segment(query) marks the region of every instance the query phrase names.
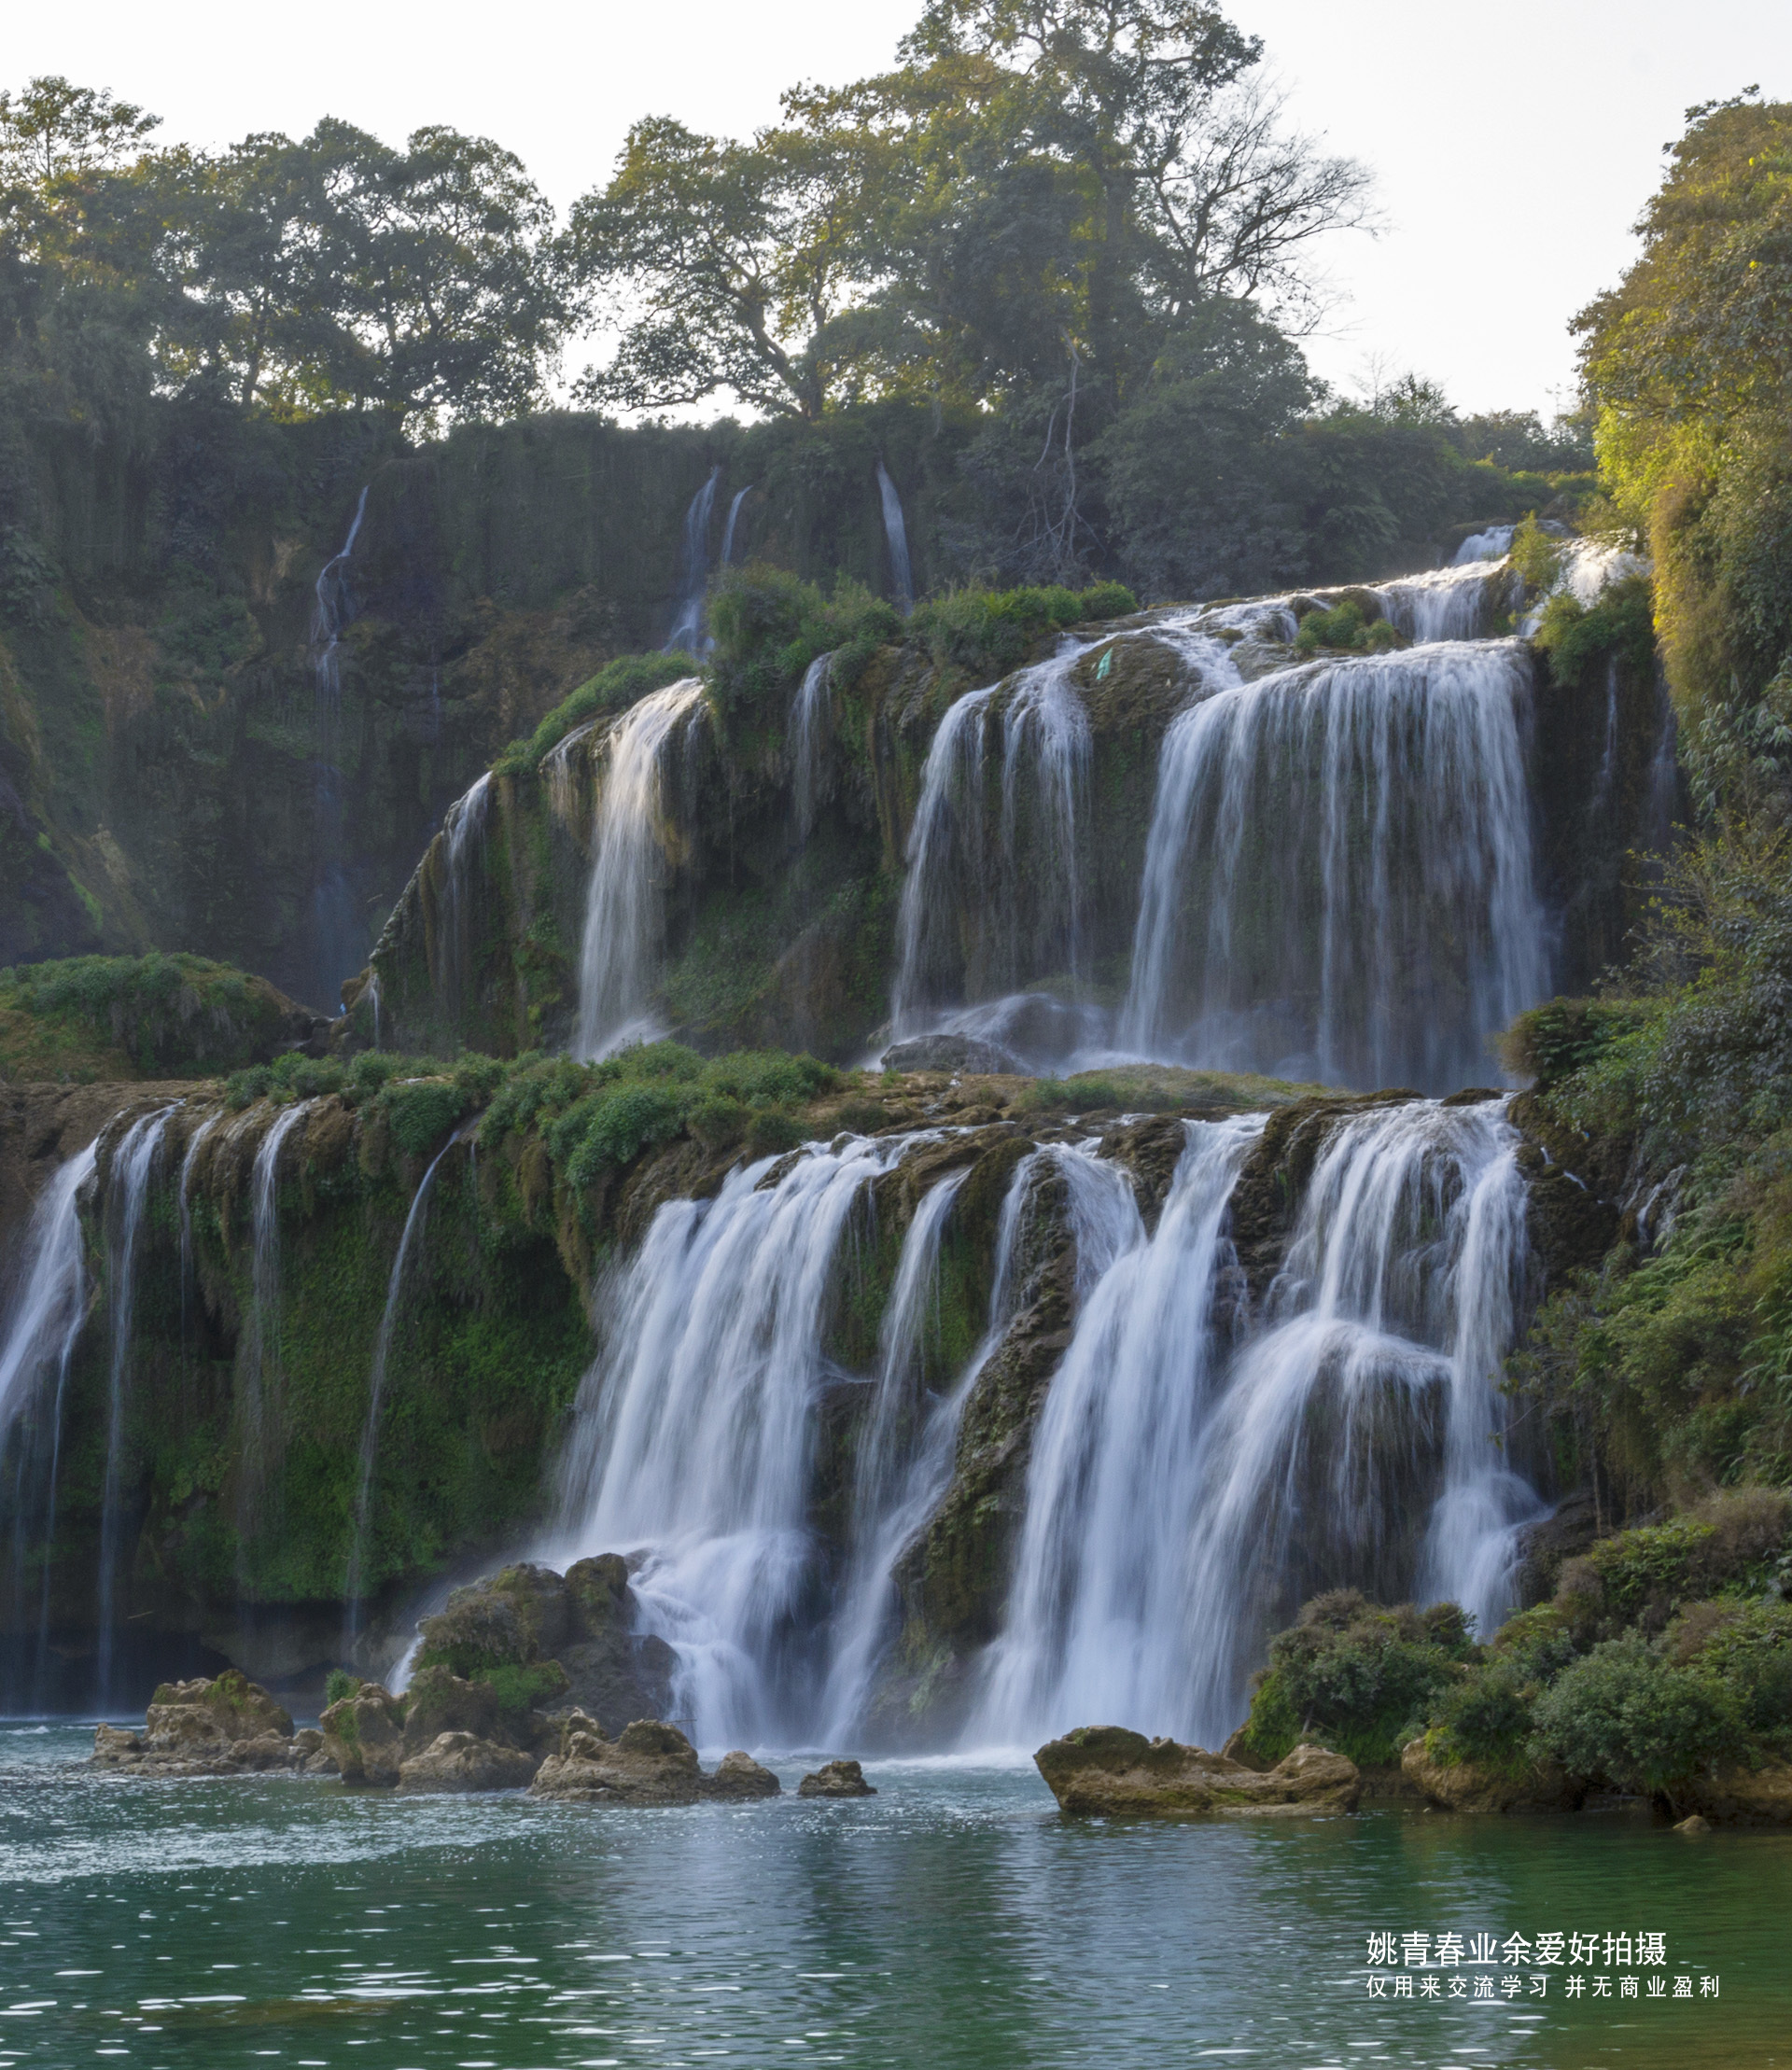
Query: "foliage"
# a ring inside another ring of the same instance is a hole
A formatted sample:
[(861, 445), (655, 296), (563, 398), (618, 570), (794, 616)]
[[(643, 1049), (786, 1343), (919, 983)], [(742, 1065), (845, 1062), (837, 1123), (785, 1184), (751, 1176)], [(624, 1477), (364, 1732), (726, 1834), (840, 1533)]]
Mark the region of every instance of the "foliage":
[(725, 718), (782, 703), (811, 664), (829, 654), (832, 679), (837, 687), (850, 688), (878, 647), (903, 637), (903, 622), (892, 607), (850, 579), (839, 578), (830, 592), (788, 572), (760, 562), (724, 572), (712, 589), (709, 610), (714, 648), (710, 669), (716, 695)]
[(1400, 644), (1398, 633), (1389, 621), (1379, 618), (1368, 622), (1360, 604), (1348, 597), (1330, 609), (1312, 609), (1301, 615), (1295, 644), (1299, 651), (1309, 656), (1323, 649), (1361, 652), (1384, 652)]
[(536, 770), (547, 753), (579, 726), (595, 718), (624, 710), (650, 692), (693, 673), (697, 664), (692, 656), (681, 653), (657, 652), (616, 657), (549, 712), (527, 739), (515, 741), (506, 748), (493, 765), (493, 773), (500, 776)]
[(1434, 1697), (1462, 1676), (1464, 1664), (1477, 1655), (1461, 1610), (1451, 1603), (1437, 1604), (1421, 1613), (1408, 1604), (1387, 1610), (1348, 1588), (1318, 1597), (1302, 1607), (1296, 1624), (1271, 1640), (1267, 1669), (1255, 1692), (1244, 1743), (1261, 1759), (1281, 1758), (1299, 1738), (1312, 1736), (1364, 1766), (1396, 1764), (1402, 1744), (1415, 1732)]
[(249, 1058), (267, 1058), (297, 1038), (297, 1009), (263, 979), (197, 956), (153, 953), (138, 958), (85, 957), (0, 970), (0, 1076), (52, 1076), (91, 1073), (176, 1077), (227, 1070)]
[(1584, 606), (1567, 591), (1548, 597), (1533, 641), (1548, 658), (1552, 679), (1559, 688), (1577, 687), (1589, 665), (1603, 660), (1645, 674), (1654, 663), (1655, 636), (1652, 592), (1647, 577), (1638, 576), (1610, 585), (1591, 607)]
[(1131, 592), (1119, 583), (1102, 581), (1079, 591), (1058, 585), (997, 591), (973, 587), (954, 591), (918, 606), (910, 622), (910, 637), (926, 644), (936, 664), (956, 665), (986, 679), (1004, 675), (1029, 658), (1036, 644), (1068, 626), (1128, 615), (1139, 608)]
[[(1694, 1606), (1709, 1613), (1699, 1644), (1685, 1649), (1684, 1662), (1733, 1699), (1743, 1725), (1753, 1734), (1783, 1745), (1792, 1738), (1792, 1604), (1779, 1599), (1743, 1603), (1728, 1602)], [(1690, 1614), (1681, 1621), (1680, 1638), (1686, 1638)]]
[(1734, 1756), (1742, 1749), (1743, 1723), (1729, 1693), (1705, 1677), (1669, 1666), (1635, 1633), (1602, 1643), (1563, 1671), (1535, 1702), (1533, 1750), (1580, 1780), (1606, 1780), (1618, 1787), (1673, 1798), (1675, 1788), (1710, 1762)]
[(325, 1687), (325, 1708), (345, 1698), (355, 1695), (362, 1685), (361, 1678), (342, 1668), (333, 1668), (328, 1673)]

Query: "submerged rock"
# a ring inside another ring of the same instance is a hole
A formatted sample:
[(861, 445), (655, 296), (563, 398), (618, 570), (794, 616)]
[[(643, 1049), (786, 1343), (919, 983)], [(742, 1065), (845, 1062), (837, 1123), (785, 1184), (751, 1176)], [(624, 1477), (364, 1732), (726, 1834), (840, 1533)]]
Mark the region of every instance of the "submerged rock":
[(401, 1793), (480, 1792), (524, 1788), (534, 1781), (541, 1760), (534, 1754), (478, 1737), (471, 1732), (449, 1730), (438, 1734), (424, 1751), (407, 1756), (400, 1765), (397, 1786)]
[(825, 1764), (818, 1770), (804, 1776), (799, 1785), (798, 1795), (805, 1798), (826, 1797), (830, 1798), (864, 1797), (877, 1794), (875, 1788), (864, 1780), (861, 1763), (856, 1760), (837, 1759)]
[(1255, 1771), (1221, 1755), (1162, 1738), (1152, 1740), (1120, 1727), (1081, 1727), (1038, 1750), (1034, 1760), (1063, 1811), (1068, 1813), (1157, 1816), (1211, 1813), (1281, 1813), (1307, 1811), (1348, 1811), (1355, 1805), (1362, 1784), (1354, 1763), (1316, 1746), (1300, 1745), (1267, 1773)]
[(1465, 1811), (1576, 1811), (1589, 1794), (1586, 1783), (1577, 1783), (1553, 1764), (1526, 1762), (1511, 1769), (1491, 1769), (1467, 1761), (1444, 1762), (1422, 1736), (1408, 1742), (1401, 1754), (1401, 1771), (1431, 1803), (1444, 1809)]
[(713, 1775), (703, 1772), (695, 1749), (678, 1727), (656, 1720), (634, 1721), (611, 1742), (589, 1718), (567, 1719), (561, 1753), (547, 1757), (531, 1785), (531, 1795), (566, 1801), (666, 1805), (774, 1796), (780, 1792), (777, 1777), (738, 1750), (725, 1755)]

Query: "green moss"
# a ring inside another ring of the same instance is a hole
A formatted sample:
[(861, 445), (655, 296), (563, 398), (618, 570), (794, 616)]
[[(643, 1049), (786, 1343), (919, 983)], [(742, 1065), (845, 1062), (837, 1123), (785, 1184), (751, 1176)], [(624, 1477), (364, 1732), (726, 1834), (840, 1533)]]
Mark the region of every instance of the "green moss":
[(620, 656), (581, 685), (541, 720), (530, 736), (511, 743), (493, 764), (494, 774), (500, 776), (536, 770), (546, 754), (566, 735), (589, 720), (625, 709), (652, 691), (697, 672), (700, 664), (689, 654), (657, 652)]

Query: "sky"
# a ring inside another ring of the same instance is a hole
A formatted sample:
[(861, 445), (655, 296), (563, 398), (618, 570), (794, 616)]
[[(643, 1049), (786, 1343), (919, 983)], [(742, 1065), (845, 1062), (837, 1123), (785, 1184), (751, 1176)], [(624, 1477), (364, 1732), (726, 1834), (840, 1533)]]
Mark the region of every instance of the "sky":
[[(1461, 411), (1534, 408), (1547, 417), (1574, 399), (1573, 313), (1618, 276), (1636, 248), (1631, 227), (1654, 187), (1688, 105), (1759, 84), (1768, 98), (1792, 99), (1792, 3), (1768, 0), (1505, 0), (1485, 7), (1418, 0), (1232, 0), (1232, 19), (1264, 41), (1267, 69), (1286, 93), (1291, 123), (1374, 171), (1380, 232), (1338, 234), (1320, 254), (1333, 294), (1323, 326), (1306, 347), (1318, 373), (1346, 392), (1411, 370), (1439, 384)], [(753, 7), (699, 0), (665, 7), (521, 0), (496, 11), (486, 0), (369, 0), (307, 15), (215, 0), (83, 0), (80, 7), (8, 7), (0, 85), (56, 72), (141, 104), (164, 118), (160, 139), (213, 147), (262, 129), (301, 134), (328, 112), (395, 141), (427, 121), (490, 135), (515, 151), (561, 210), (607, 175), (631, 120), (665, 112), (700, 130), (742, 134), (775, 117), (780, 90), (799, 77), (837, 84), (887, 65), (922, 0), (762, 0)]]

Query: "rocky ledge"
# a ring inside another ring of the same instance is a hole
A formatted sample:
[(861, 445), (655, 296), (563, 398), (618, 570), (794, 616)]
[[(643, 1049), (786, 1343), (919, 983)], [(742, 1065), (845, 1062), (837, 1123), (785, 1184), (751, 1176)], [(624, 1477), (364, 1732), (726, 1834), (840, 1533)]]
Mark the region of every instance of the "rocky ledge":
[(324, 1736), (314, 1728), (295, 1732), (290, 1714), (263, 1689), (231, 1669), (215, 1679), (161, 1685), (154, 1693), (141, 1733), (101, 1724), (95, 1730), (94, 1767), (148, 1777), (208, 1776), (292, 1770), (310, 1773), (335, 1773), (335, 1766), (324, 1749)]
[(1065, 1813), (1141, 1816), (1268, 1814), (1350, 1811), (1358, 1799), (1362, 1782), (1356, 1766), (1346, 1758), (1313, 1745), (1299, 1745), (1272, 1769), (1261, 1773), (1220, 1754), (1113, 1727), (1080, 1727), (1040, 1749), (1034, 1756), (1040, 1771)]
[(1431, 1741), (1422, 1736), (1408, 1742), (1402, 1752), (1401, 1771), (1433, 1806), (1460, 1811), (1577, 1811), (1589, 1793), (1586, 1782), (1577, 1783), (1555, 1765), (1528, 1762), (1511, 1769), (1483, 1767), (1471, 1762), (1440, 1760)]
[(631, 1723), (611, 1741), (594, 1719), (576, 1713), (564, 1722), (561, 1752), (543, 1760), (531, 1786), (532, 1796), (563, 1801), (657, 1806), (688, 1804), (709, 1799), (740, 1800), (777, 1796), (781, 1789), (777, 1776), (739, 1750), (725, 1755), (712, 1774), (704, 1772), (691, 1741), (675, 1726), (649, 1719)]

